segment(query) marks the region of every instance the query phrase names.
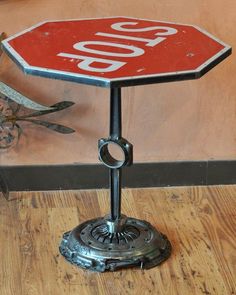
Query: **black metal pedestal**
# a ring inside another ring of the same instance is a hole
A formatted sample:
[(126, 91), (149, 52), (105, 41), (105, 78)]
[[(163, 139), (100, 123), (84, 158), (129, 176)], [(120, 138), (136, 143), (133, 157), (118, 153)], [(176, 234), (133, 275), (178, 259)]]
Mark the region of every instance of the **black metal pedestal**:
[[(110, 169), (110, 195), (111, 211), (109, 215), (103, 218), (99, 218), (85, 222), (75, 228), (71, 231), (64, 234), (61, 244), (59, 248), (62, 255), (70, 262), (80, 267), (91, 270), (102, 272), (107, 270), (112, 271), (125, 267), (133, 267), (150, 268), (159, 264), (168, 258), (171, 252), (171, 245), (166, 236), (159, 232), (147, 222), (121, 215), (121, 183), (122, 167), (131, 165), (133, 161), (133, 147), (128, 141), (121, 137), (122, 128), (121, 105), (121, 88), (111, 88), (110, 115), (110, 135), (108, 139), (100, 139), (98, 143), (99, 157), (100, 161)], [(110, 154), (109, 147), (114, 144), (122, 153), (122, 159), (116, 159)]]

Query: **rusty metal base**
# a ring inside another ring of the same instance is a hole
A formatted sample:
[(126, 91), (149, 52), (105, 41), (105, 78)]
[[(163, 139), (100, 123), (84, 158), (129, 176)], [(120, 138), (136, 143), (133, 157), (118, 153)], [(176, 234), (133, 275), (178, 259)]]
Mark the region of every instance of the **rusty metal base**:
[(158, 265), (167, 259), (171, 253), (171, 245), (166, 236), (159, 232), (148, 222), (132, 218), (122, 216), (121, 220), (122, 228), (117, 232), (111, 232), (110, 221), (108, 217), (94, 219), (85, 222), (78, 226), (70, 232), (66, 232), (63, 236), (59, 249), (62, 255), (71, 263), (83, 268), (98, 272), (113, 271), (126, 267), (139, 267), (143, 269), (148, 269)]

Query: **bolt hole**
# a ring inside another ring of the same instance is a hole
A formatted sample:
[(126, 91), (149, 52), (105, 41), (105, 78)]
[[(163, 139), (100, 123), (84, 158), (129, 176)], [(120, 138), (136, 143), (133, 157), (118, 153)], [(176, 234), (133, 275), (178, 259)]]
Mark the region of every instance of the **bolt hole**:
[(90, 241), (87, 243), (90, 245), (93, 243)]
[(84, 233), (86, 232), (81, 232), (82, 235), (86, 234)]
[(130, 247), (133, 249), (135, 249), (135, 246)]
[(112, 250), (111, 246), (110, 248), (109, 246), (108, 250)]

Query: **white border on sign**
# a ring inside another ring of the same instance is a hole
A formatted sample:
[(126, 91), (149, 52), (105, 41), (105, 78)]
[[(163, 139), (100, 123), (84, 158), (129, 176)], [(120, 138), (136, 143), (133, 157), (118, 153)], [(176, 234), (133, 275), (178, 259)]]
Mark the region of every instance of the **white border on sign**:
[[(32, 74), (37, 72), (41, 74), (42, 77), (44, 72), (45, 74), (49, 74), (44, 77), (51, 75), (52, 78), (71, 81), (82, 80), (84, 79), (92, 82), (90, 84), (97, 84), (93, 82), (100, 82), (105, 84), (103, 85), (108, 85), (112, 82), (120, 81), (129, 81), (136, 80), (144, 78), (150, 78), (167, 77), (188, 74), (196, 74), (201, 72), (205, 68), (218, 58), (231, 49), (231, 47), (203, 29), (195, 25), (184, 24), (180, 23), (165, 21), (154, 20), (122, 16), (117, 16), (113, 17), (93, 18), (74, 19), (56, 20), (49, 20), (41, 22), (10, 37), (2, 41), (3, 47), (10, 55), (17, 64), (21, 66), (24, 72), (28, 73), (32, 70)], [(148, 75), (130, 76), (126, 76), (119, 78), (104, 78), (96, 76), (85, 74), (78, 74), (70, 72), (50, 69), (32, 66), (27, 63), (14, 49), (8, 42), (15, 38), (24, 34), (46, 23), (58, 22), (77, 21), (89, 20), (106, 19), (114, 19), (117, 18), (121, 18), (139, 20), (158, 22), (162, 23), (180, 25), (184, 26), (193, 27), (204, 34), (217, 42), (225, 47), (216, 54), (207, 60), (197, 68), (193, 70), (172, 72), (163, 73)], [(57, 76), (53, 78), (53, 74)], [(79, 82), (88, 84), (82, 81)]]

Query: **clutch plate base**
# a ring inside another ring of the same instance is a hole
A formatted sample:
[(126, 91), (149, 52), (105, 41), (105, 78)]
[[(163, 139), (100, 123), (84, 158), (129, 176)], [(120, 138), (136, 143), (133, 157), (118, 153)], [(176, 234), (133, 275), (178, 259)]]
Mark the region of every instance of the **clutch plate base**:
[(149, 223), (145, 221), (122, 216), (118, 223), (111, 227), (112, 221), (106, 216), (103, 218), (99, 218), (87, 221), (81, 224), (69, 232), (64, 233), (59, 249), (62, 255), (71, 263), (83, 268), (98, 272), (113, 271), (126, 267), (139, 267), (143, 269), (148, 269), (158, 265), (167, 259), (171, 253), (171, 245), (166, 236), (159, 232)]

